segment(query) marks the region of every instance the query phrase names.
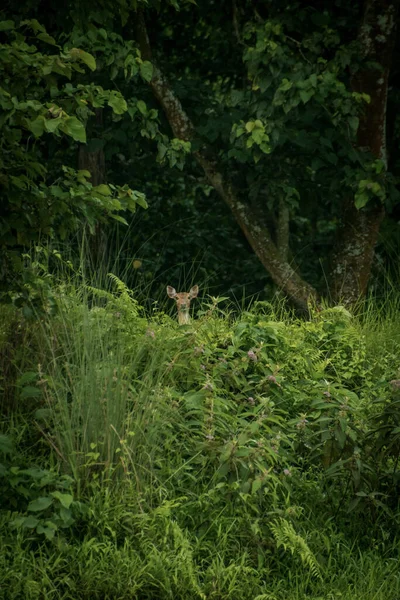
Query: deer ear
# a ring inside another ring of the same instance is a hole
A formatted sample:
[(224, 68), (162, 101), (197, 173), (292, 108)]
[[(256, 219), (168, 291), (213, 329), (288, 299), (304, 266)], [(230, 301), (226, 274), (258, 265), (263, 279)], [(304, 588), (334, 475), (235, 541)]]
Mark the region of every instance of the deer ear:
[(170, 286), (167, 286), (167, 293), (170, 298), (175, 298), (177, 294), (176, 289)]
[(198, 286), (196, 285), (192, 287), (189, 293), (189, 295), (191, 299), (197, 297), (199, 290)]

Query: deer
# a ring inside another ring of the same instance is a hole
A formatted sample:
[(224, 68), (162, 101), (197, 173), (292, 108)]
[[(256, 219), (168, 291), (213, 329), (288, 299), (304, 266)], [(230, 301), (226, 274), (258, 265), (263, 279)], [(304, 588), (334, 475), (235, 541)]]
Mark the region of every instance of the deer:
[(191, 288), (189, 292), (183, 292), (177, 293), (175, 289), (171, 286), (167, 286), (167, 292), (168, 296), (176, 301), (178, 312), (178, 321), (179, 325), (185, 325), (190, 323), (189, 309), (191, 300), (197, 297), (199, 290), (198, 286), (196, 285)]

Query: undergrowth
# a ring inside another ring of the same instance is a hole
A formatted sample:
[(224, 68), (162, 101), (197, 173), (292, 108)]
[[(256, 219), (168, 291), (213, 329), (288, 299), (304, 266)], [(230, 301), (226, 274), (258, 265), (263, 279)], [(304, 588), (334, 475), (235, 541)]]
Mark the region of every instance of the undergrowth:
[(356, 317), (342, 307), (327, 308), (302, 320), (268, 303), (255, 302), (250, 310), (233, 315), (216, 299), (205, 300), (195, 321), (181, 327), (160, 309), (147, 316), (129, 289), (113, 275), (109, 291), (65, 282), (53, 287), (53, 313), (33, 320), (10, 308), (0, 323), (3, 411), (0, 441), (1, 542), (0, 561), (0, 599), (114, 599), (152, 598), (275, 599), (326, 598), (386, 600), (400, 595), (398, 558), (400, 421), (399, 321), (396, 310), (366, 310)]

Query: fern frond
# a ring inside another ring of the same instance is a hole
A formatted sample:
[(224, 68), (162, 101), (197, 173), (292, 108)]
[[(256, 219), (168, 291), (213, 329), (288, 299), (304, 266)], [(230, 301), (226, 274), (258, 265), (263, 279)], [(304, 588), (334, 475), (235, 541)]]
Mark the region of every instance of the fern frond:
[(114, 285), (116, 289), (121, 295), (125, 295), (131, 298), (131, 291), (126, 284), (115, 275), (113, 273), (109, 273), (106, 275), (110, 278)]
[(96, 288), (88, 285), (84, 285), (85, 289), (91, 293), (95, 298), (104, 299), (111, 301), (115, 299), (112, 293), (102, 289)]
[(282, 546), (285, 550), (289, 550), (294, 556), (295, 552), (300, 558), (303, 564), (307, 566), (313, 576), (322, 579), (320, 567), (316, 558), (304, 539), (304, 538), (297, 533), (296, 532), (292, 524), (285, 519), (281, 518), (279, 521), (277, 520), (270, 524), (270, 527), (278, 548)]

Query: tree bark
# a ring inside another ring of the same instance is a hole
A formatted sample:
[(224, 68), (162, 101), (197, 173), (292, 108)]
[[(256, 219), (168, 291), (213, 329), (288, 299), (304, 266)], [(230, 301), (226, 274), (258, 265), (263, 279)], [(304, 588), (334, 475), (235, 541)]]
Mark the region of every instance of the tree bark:
[[(386, 115), (388, 84), (391, 62), (395, 39), (395, 28), (398, 0), (365, 0), (363, 19), (359, 34), (359, 42), (362, 49), (365, 67), (360, 69), (352, 78), (352, 86), (354, 91), (366, 93), (370, 96), (370, 102), (366, 106), (360, 121), (357, 137), (357, 145), (360, 150), (367, 152), (386, 163)], [(383, 205), (376, 203), (359, 210), (355, 207), (353, 198), (348, 197), (344, 200), (341, 224), (338, 231), (331, 276), (332, 280), (332, 293), (334, 300), (352, 304), (365, 295), (371, 271), (375, 245), (378, 238), (380, 226), (385, 213)]]
[[(257, 256), (277, 286), (283, 290), (293, 302), (301, 308), (307, 310), (310, 299), (317, 296), (315, 289), (299, 276), (286, 259), (282, 257), (267, 228), (261, 224), (255, 212), (249, 204), (244, 204), (237, 195), (232, 183), (220, 167), (217, 159), (209, 149), (203, 149), (192, 153), (203, 169), (207, 179), (229, 208)], [(152, 60), (153, 65), (153, 75), (150, 85), (154, 94), (164, 111), (174, 135), (179, 139), (190, 142), (194, 137), (195, 130), (193, 124), (175, 95), (169, 83), (152, 59), (151, 49), (143, 16), (139, 11), (137, 25), (137, 39), (143, 60)]]
[(281, 197), (279, 200), (278, 212), (278, 216), (276, 228), (276, 242), (278, 250), (281, 256), (287, 261), (289, 254), (289, 242), (290, 230), (289, 232), (290, 214), (289, 209), (285, 202), (285, 200)]

